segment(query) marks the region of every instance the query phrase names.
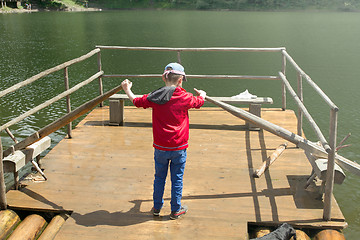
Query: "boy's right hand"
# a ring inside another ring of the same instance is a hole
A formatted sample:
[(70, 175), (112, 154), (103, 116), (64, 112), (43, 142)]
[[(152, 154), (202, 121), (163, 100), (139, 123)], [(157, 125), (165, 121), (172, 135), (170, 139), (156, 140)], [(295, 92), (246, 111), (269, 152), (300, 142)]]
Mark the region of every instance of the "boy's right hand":
[(122, 87), (125, 92), (131, 89), (132, 85), (132, 82), (130, 81), (131, 80), (125, 79), (121, 84)]

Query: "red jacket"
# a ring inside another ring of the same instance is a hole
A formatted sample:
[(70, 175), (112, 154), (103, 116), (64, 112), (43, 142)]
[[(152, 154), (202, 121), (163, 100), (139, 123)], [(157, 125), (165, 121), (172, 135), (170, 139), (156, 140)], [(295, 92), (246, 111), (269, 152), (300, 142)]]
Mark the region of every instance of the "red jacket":
[[(197, 96), (193, 96), (193, 94), (186, 92), (182, 87), (172, 88), (171, 93), (166, 93), (168, 98), (165, 102), (161, 102), (161, 104), (155, 103), (150, 94), (143, 95), (143, 97), (135, 98), (133, 102), (136, 107), (152, 108), (153, 136), (154, 141), (153, 144), (154, 148), (161, 150), (170, 151), (181, 150), (188, 147), (189, 131), (189, 121), (188, 110), (191, 108), (200, 108), (204, 103), (203, 97)], [(156, 90), (162, 92), (161, 97), (164, 97), (164, 91), (169, 87), (165, 87), (158, 90)]]

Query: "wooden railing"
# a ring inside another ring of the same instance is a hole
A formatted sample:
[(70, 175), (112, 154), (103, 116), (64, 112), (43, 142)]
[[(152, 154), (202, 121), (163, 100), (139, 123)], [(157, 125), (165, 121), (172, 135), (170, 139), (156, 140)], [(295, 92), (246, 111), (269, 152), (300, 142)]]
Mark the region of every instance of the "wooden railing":
[[(286, 77), (284, 72), (279, 72), (279, 75), (288, 90), (295, 101), (299, 108), (298, 113), (298, 132), (297, 134), (301, 136), (303, 127), (302, 124), (302, 119), (304, 115), (310, 124), (328, 155), (327, 174), (325, 191), (324, 202), (324, 209), (323, 220), (331, 220), (331, 205), (334, 181), (335, 167), (336, 142), (337, 136), (337, 125), (338, 113), (339, 109), (331, 100), (311, 78), (300, 68), (289, 54), (284, 50), (282, 50), (283, 58), (286, 58), (291, 64), (297, 72), (297, 76), (298, 94), (294, 91)], [(326, 140), (323, 134), (313, 118), (311, 116), (303, 103), (303, 87), (302, 80), (304, 77), (307, 82), (330, 107), (330, 118), (329, 137), (329, 141)]]
[[(44, 71), (24, 81), (14, 85), (0, 92), (0, 98), (38, 80), (48, 75), (64, 69), (65, 91), (17, 117), (6, 123), (0, 126), (0, 131), (5, 130), (14, 141), (16, 143), (6, 150), (3, 151), (2, 142), (0, 138), (0, 203), (0, 209), (6, 209), (7, 206), (5, 197), (6, 191), (3, 168), (3, 159), (17, 150), (21, 150), (35, 142), (36, 142), (54, 132), (64, 126), (68, 125), (67, 135), (71, 138), (71, 122), (86, 113), (97, 105), (102, 106), (102, 102), (121, 89), (120, 85), (116, 87), (104, 94), (103, 89), (101, 76), (103, 75), (103, 71), (101, 69), (101, 64), (100, 49), (98, 48), (80, 57), (64, 63)], [(58, 119), (19, 142), (16, 139), (11, 132), (9, 128), (27, 117), (36, 113), (42, 109), (56, 102), (66, 97), (66, 106), (68, 113), (64, 116)], [(98, 72), (93, 75), (89, 78), (69, 89), (68, 67), (72, 65), (83, 61), (91, 57), (96, 54), (98, 55), (97, 61), (98, 63)], [(99, 82), (99, 89), (100, 95), (97, 97), (85, 103), (79, 107), (71, 111), (70, 94), (71, 94), (97, 79)]]
[[(3, 175), (2, 158), (10, 154), (15, 150), (22, 149), (55, 131), (63, 126), (68, 125), (68, 134), (71, 138), (71, 122), (97, 105), (102, 106), (102, 102), (121, 89), (121, 85), (116, 87), (104, 94), (103, 87), (102, 78), (119, 77), (139, 77), (143, 78), (156, 77), (160, 77), (160, 74), (119, 74), (105, 75), (102, 70), (101, 57), (101, 49), (124, 50), (165, 51), (176, 52), (178, 61), (181, 64), (181, 52), (212, 52), (216, 51), (223, 52), (277, 52), (281, 54), (282, 65), (278, 76), (225, 75), (186, 75), (190, 78), (210, 78), (268, 80), (278, 80), (282, 81), (282, 109), (286, 110), (286, 88), (295, 101), (299, 108), (298, 113), (298, 125), (297, 134), (265, 121), (251, 114), (245, 113), (224, 103), (214, 101), (208, 96), (208, 100), (216, 104), (235, 115), (253, 123), (281, 137), (293, 142), (306, 151), (314, 152), (328, 156), (328, 171), (326, 183), (324, 211), (323, 219), (330, 220), (331, 210), (331, 197), (333, 189), (335, 160), (345, 169), (354, 173), (360, 176), (360, 165), (336, 154), (335, 149), (337, 125), (337, 116), (338, 108), (301, 68), (300, 68), (283, 47), (279, 48), (171, 48), (149, 47), (102, 46), (96, 46), (96, 49), (85, 55), (42, 72), (26, 80), (0, 92), (0, 98), (10, 93), (43, 77), (60, 70), (64, 69), (65, 91), (57, 96), (47, 101), (6, 123), (0, 127), (0, 131), (6, 130), (10, 137), (14, 139), (9, 129), (13, 125), (51, 104), (65, 97), (67, 100), (67, 112), (69, 113), (26, 138), (21, 142), (17, 142), (10, 148), (3, 151), (0, 138), (0, 144), (2, 156), (0, 158), (0, 208), (6, 208), (5, 187), (4, 179)], [(302, 77), (306, 80), (324, 100), (330, 107), (331, 111), (330, 116), (330, 134), (329, 141), (324, 137), (320, 129), (303, 104)], [(98, 72), (86, 80), (69, 89), (68, 67), (89, 58), (97, 53)], [(96, 79), (99, 81), (99, 91), (100, 95), (94, 99), (71, 111), (70, 94), (85, 86)], [(321, 147), (310, 141), (306, 140), (302, 137), (302, 123), (303, 115), (307, 119), (322, 145)], [(286, 61), (290, 62), (297, 72), (298, 80), (298, 94), (294, 91), (286, 77)]]
[[(334, 178), (335, 160), (337, 160), (342, 167), (360, 176), (360, 167), (359, 165), (336, 154), (337, 120), (338, 108), (330, 99), (296, 63), (288, 53), (284, 47), (276, 48), (173, 48), (151, 47), (137, 47), (115, 46), (96, 46), (101, 49), (128, 50), (163, 51), (171, 51), (177, 53), (178, 62), (181, 63), (181, 52), (197, 52), (280, 52), (282, 57), (282, 66), (278, 76), (260, 76), (238, 75), (186, 75), (190, 78), (214, 78), (237, 79), (251, 79), (278, 80), (282, 80), (282, 109), (285, 110), (287, 104), (286, 99), (287, 89), (299, 108), (298, 111), (297, 137), (292, 133), (288, 134), (287, 130), (276, 128), (279, 126), (267, 128), (271, 132), (294, 142), (308, 151), (319, 151), (326, 154), (328, 158), (327, 173), (324, 202), (324, 209), (323, 220), (330, 220), (331, 212), (331, 198), (333, 191)], [(327, 141), (318, 125), (316, 123), (303, 103), (303, 97), (302, 78), (305, 78), (308, 83), (330, 107), (330, 122), (329, 133), (330, 131), (329, 141)], [(314, 145), (302, 138), (303, 126), (303, 115), (308, 120), (311, 127), (314, 131), (319, 141), (323, 145), (324, 153)], [(288, 60), (296, 71), (298, 78), (298, 94), (294, 91), (286, 77), (286, 66)], [(116, 74), (112, 75), (104, 75), (103, 77), (158, 77), (161, 75), (153, 74), (132, 75), (126, 74)], [(254, 119), (253, 124), (258, 124), (262, 127), (268, 127), (268, 124)], [(225, 110), (229, 110), (220, 103), (208, 98), (208, 100), (216, 104), (220, 104)], [(250, 121), (244, 114), (236, 114), (236, 115)]]

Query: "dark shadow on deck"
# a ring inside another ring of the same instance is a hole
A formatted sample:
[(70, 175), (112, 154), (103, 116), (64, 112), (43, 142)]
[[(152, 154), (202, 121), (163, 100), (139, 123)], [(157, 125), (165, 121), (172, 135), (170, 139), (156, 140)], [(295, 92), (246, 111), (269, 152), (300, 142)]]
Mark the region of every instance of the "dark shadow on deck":
[[(265, 189), (259, 194), (257, 189), (255, 177), (254, 179), (253, 174), (253, 170), (259, 166), (254, 166), (252, 158), (252, 153), (254, 150), (261, 151), (262, 161), (267, 161), (268, 156), (271, 154), (271, 149), (267, 149), (263, 130), (258, 131), (258, 136), (260, 147), (260, 149), (252, 149), (250, 137), (252, 136), (248, 130), (245, 135), (246, 143), (246, 152), (247, 156), (249, 173), (249, 177), (251, 185), (252, 193), (250, 196), (253, 198), (253, 202), (255, 211), (255, 218), (257, 222), (261, 222), (262, 220), (261, 216), (260, 205), (258, 197), (262, 195), (266, 196), (269, 200), (269, 202), (272, 214), (273, 222), (279, 222), (279, 218), (278, 207), (276, 201), (276, 196), (291, 195), (293, 196), (294, 202), (297, 208), (306, 209), (323, 209), (323, 203), (318, 197), (318, 193), (314, 192), (309, 192), (304, 189), (306, 181), (309, 176), (287, 176), (290, 188), (277, 189), (273, 187), (273, 184), (271, 174), (269, 170), (265, 171), (262, 177), (266, 180), (267, 189)], [(275, 165), (270, 167), (276, 167)]]
[(149, 221), (153, 220), (158, 221), (165, 221), (170, 220), (168, 216), (166, 217), (154, 217), (150, 210), (147, 212), (140, 212), (141, 203), (145, 201), (141, 200), (134, 200), (130, 203), (134, 203), (134, 206), (130, 210), (126, 212), (120, 211), (111, 213), (105, 210), (100, 210), (92, 212), (82, 215), (76, 212), (74, 212), (71, 216), (76, 222), (79, 225), (87, 226), (87, 227), (100, 225), (119, 226), (126, 226), (138, 224)]
[[(75, 220), (77, 224), (89, 227), (90, 226), (104, 225), (115, 226), (126, 226), (138, 224), (149, 221), (166, 221), (170, 220), (168, 215), (163, 216), (159, 217), (154, 217), (150, 210), (146, 212), (141, 212), (140, 210), (142, 202), (152, 202), (151, 198), (144, 200), (135, 200), (129, 201), (135, 205), (132, 208), (125, 212), (121, 211), (111, 213), (106, 210), (100, 210), (83, 214), (83, 215), (76, 212), (72, 213), (71, 217)], [(196, 200), (219, 199), (235, 198), (252, 197), (255, 199), (260, 196), (264, 196), (273, 199), (278, 196), (292, 195), (294, 194), (291, 188), (279, 188), (281, 189), (264, 190), (260, 192), (252, 192), (219, 194), (197, 195), (183, 196), (182, 200)], [(172, 199), (166, 197), (164, 200), (168, 201)], [(257, 214), (259, 210), (254, 212)], [(313, 219), (308, 222), (314, 221)], [(277, 212), (277, 210), (273, 212)]]
[(52, 207), (53, 209), (60, 210), (66, 210), (61, 206), (60, 206), (53, 202), (49, 200), (40, 194), (33, 191), (27, 188), (22, 188), (21, 191), (30, 197), (38, 201), (48, 205)]

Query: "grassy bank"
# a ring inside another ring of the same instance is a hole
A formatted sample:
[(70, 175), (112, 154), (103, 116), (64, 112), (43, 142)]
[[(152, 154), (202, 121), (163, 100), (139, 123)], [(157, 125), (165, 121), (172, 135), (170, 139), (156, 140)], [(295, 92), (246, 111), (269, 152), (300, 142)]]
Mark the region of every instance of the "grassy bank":
[(311, 0), (90, 0), (88, 6), (105, 9), (117, 9), (140, 8), (188, 9), (210, 10), (215, 9), (244, 10), (299, 10), (326, 10), (349, 11), (358, 11), (360, 8), (360, 0), (315, 0), (317, 1)]
[[(344, 11), (360, 11), (360, 0), (315, 0), (317, 1), (311, 0), (27, 0), (37, 9), (44, 10), (83, 11), (101, 9), (109, 10), (114, 9), (180, 9), (215, 10), (225, 10), (258, 11), (272, 11), (295, 10), (321, 10)], [(25, 5), (25, 0), (22, 5)]]

